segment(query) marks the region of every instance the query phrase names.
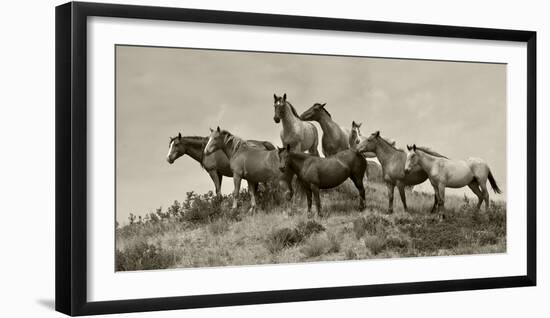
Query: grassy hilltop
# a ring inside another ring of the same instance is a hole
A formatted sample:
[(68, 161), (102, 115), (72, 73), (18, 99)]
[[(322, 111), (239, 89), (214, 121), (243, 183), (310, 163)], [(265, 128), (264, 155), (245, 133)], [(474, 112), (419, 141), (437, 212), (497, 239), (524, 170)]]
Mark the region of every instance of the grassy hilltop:
[(429, 212), (433, 203), (433, 194), (413, 191), (406, 194), (410, 212), (404, 214), (397, 190), (395, 195), (394, 214), (386, 214), (387, 198), (385, 185), (366, 182), (367, 209), (358, 212), (357, 190), (348, 182), (337, 188), (321, 192), (321, 198), (324, 211), (329, 213), (328, 217), (307, 218), (305, 198), (297, 198), (294, 205), (285, 201), (280, 193), (268, 185), (260, 188), (259, 211), (253, 215), (248, 214), (249, 196), (246, 191), (241, 192), (241, 205), (237, 211), (231, 212), (231, 196), (217, 197), (210, 192), (202, 195), (190, 192), (181, 204), (177, 201), (165, 211), (159, 209), (142, 219), (131, 215), (129, 224), (116, 229), (116, 271), (192, 267), (285, 263), (424, 256), (494, 253), (506, 252), (506, 207), (504, 202), (491, 202), (489, 212), (475, 210), (476, 199), (446, 195), (446, 212), (442, 218)]

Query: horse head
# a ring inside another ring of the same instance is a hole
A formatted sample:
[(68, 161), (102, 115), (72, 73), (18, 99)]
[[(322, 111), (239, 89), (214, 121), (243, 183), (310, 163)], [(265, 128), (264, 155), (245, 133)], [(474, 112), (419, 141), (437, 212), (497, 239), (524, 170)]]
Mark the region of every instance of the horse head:
[(204, 149), (204, 155), (209, 155), (222, 148), (223, 147), (224, 139), (223, 134), (224, 136), (224, 131), (221, 130), (219, 126), (218, 126), (216, 130), (210, 129), (211, 133), (210, 134), (206, 145)]
[(287, 143), (286, 147), (280, 148), (278, 146), (279, 162), (279, 170), (282, 172), (286, 172), (288, 168), (289, 163), (290, 145), (288, 144)]
[(375, 152), (376, 150), (378, 139), (380, 137), (380, 133), (381, 132), (377, 131), (373, 133), (369, 136), (369, 137), (361, 141), (360, 142), (357, 147), (357, 151), (360, 152)]
[(274, 118), (275, 123), (279, 123), (284, 116), (286, 107), (286, 92), (282, 97), (275, 94), (273, 95), (274, 97), (274, 115), (273, 120)]
[(416, 146), (415, 143), (412, 147), (408, 145), (407, 146), (407, 150), (406, 154), (407, 154), (406, 158), (405, 167), (404, 169), (405, 173), (409, 173), (411, 171), (412, 167), (416, 166), (418, 163), (418, 155), (416, 151)]
[(180, 132), (177, 137), (170, 137), (169, 150), (166, 158), (168, 163), (173, 164), (174, 161), (186, 153), (186, 150), (185, 145), (182, 141), (182, 137)]
[(350, 147), (357, 147), (357, 145), (361, 142), (362, 136), (360, 130), (362, 123), (357, 123), (354, 121), (352, 121), (352, 126), (349, 139)]
[(315, 104), (305, 111), (300, 115), (300, 119), (306, 121), (310, 121), (319, 120), (320, 117), (323, 112), (327, 112), (324, 107), (325, 107), (326, 103), (315, 103)]

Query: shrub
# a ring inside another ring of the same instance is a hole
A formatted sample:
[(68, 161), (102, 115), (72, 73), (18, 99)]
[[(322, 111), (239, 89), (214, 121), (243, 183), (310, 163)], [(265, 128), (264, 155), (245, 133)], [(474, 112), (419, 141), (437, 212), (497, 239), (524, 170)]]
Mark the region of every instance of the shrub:
[(346, 260), (353, 260), (357, 258), (357, 255), (353, 249), (350, 248), (345, 251), (345, 256)]
[(477, 232), (476, 235), (479, 241), (479, 244), (482, 245), (493, 245), (498, 243), (498, 238), (496, 234), (492, 232), (486, 231), (480, 231), (482, 232)]
[(319, 223), (313, 220), (309, 220), (306, 222), (302, 221), (297, 224), (296, 229), (303, 237), (307, 237), (313, 234), (319, 233), (320, 232), (325, 231), (325, 227)]
[(364, 243), (366, 248), (367, 248), (375, 255), (379, 254), (381, 252), (385, 249), (385, 240), (382, 238), (376, 236), (368, 235), (364, 237)]
[(353, 230), (357, 239), (359, 239), (367, 233), (371, 235), (385, 235), (388, 227), (391, 226), (391, 222), (384, 218), (380, 216), (376, 215), (369, 215), (366, 217), (361, 217), (354, 220), (353, 225)]
[(320, 235), (316, 235), (309, 239), (306, 243), (300, 250), (307, 258), (316, 257), (328, 252), (332, 249), (332, 244), (330, 240), (325, 237)]
[(327, 237), (329, 242), (329, 248), (327, 252), (330, 253), (337, 253), (339, 252), (341, 248), (341, 244), (337, 236), (333, 233), (327, 233)]
[(223, 197), (216, 196), (212, 191), (200, 196), (192, 191), (187, 193), (187, 197), (183, 204), (183, 220), (193, 223), (206, 223), (222, 215), (222, 205)]
[(151, 269), (164, 269), (173, 266), (177, 261), (174, 255), (165, 251), (159, 246), (152, 245), (142, 241), (121, 251), (116, 249), (115, 262), (116, 271), (148, 270)]
[(302, 236), (300, 232), (295, 229), (285, 228), (272, 231), (267, 237), (266, 242), (266, 246), (268, 250), (272, 253), (276, 253), (286, 247), (292, 246), (302, 241), (304, 237)]
[(224, 233), (229, 229), (229, 225), (228, 221), (224, 218), (222, 218), (212, 222), (208, 225), (208, 229), (211, 233), (215, 235), (219, 235)]

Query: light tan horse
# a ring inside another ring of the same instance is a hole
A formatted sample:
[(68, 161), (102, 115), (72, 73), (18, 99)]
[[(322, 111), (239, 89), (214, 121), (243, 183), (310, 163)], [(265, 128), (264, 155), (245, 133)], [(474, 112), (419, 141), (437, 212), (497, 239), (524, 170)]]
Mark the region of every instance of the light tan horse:
[(322, 141), (322, 151), (325, 157), (333, 155), (343, 150), (349, 149), (349, 132), (344, 129), (333, 120), (331, 114), (325, 109), (326, 103), (316, 103), (300, 115), (300, 119), (306, 121), (315, 121), (319, 123), (323, 132)]
[(244, 179), (248, 181), (248, 188), (251, 195), (251, 205), (250, 212), (255, 212), (258, 183), (263, 182), (276, 181), (286, 192), (286, 199), (290, 200), (293, 194), (291, 186), (291, 182), (293, 174), (280, 171), (279, 166), (279, 158), (277, 150), (268, 150), (255, 148), (248, 145), (246, 141), (218, 127), (216, 130), (212, 130), (207, 143), (204, 149), (204, 154), (207, 156), (219, 150), (223, 151), (229, 159), (229, 163), (233, 178), (234, 183), (233, 202), (233, 209), (237, 208), (238, 204), (237, 199), (239, 196), (241, 180)]
[(410, 171), (411, 167), (415, 166), (419, 166), (426, 172), (435, 192), (437, 203), (436, 210), (444, 209), (445, 188), (461, 188), (467, 186), (474, 192), (478, 198), (478, 202), (477, 209), (479, 209), (483, 201), (485, 201), (485, 209), (488, 210), (489, 206), (489, 195), (486, 184), (488, 179), (495, 193), (502, 193), (497, 184), (487, 163), (481, 159), (477, 158), (470, 158), (466, 160), (452, 160), (429, 149), (420, 147), (414, 145), (411, 147), (407, 146), (407, 157), (405, 167), (405, 171)]
[(318, 133), (316, 127), (311, 123), (300, 119), (294, 107), (287, 100), (286, 93), (281, 97), (274, 94), (274, 120), (276, 124), (282, 122), (282, 129), (280, 134), (281, 140), (283, 145), (289, 145), (293, 151), (303, 152), (307, 151), (311, 154), (318, 156)]

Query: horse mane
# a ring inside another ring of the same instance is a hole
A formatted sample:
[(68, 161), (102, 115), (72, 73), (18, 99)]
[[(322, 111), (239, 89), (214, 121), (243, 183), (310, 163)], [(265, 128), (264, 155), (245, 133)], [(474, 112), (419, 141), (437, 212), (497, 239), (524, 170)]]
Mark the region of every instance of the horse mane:
[(396, 147), (396, 146), (383, 137), (379, 135), (378, 138), (385, 142), (388, 145), (393, 149), (397, 151), (404, 152), (404, 150)]
[(224, 143), (227, 144), (230, 140), (232, 143), (232, 152), (234, 153), (242, 146), (247, 146), (247, 145), (246, 141), (234, 135), (228, 131), (226, 130), (222, 130), (221, 133), (222, 134), (226, 136), (226, 138), (224, 138)]
[(419, 150), (420, 150), (428, 154), (433, 156), (442, 158), (449, 159), (449, 158), (427, 147), (416, 146), (416, 149)]
[(287, 104), (289, 105), (291, 110), (295, 117), (300, 118), (300, 117), (297, 112), (293, 105), (288, 101), (286, 101), (286, 105)]
[(330, 113), (324, 108), (326, 107), (321, 107), (324, 112), (331, 118), (332, 118)]

